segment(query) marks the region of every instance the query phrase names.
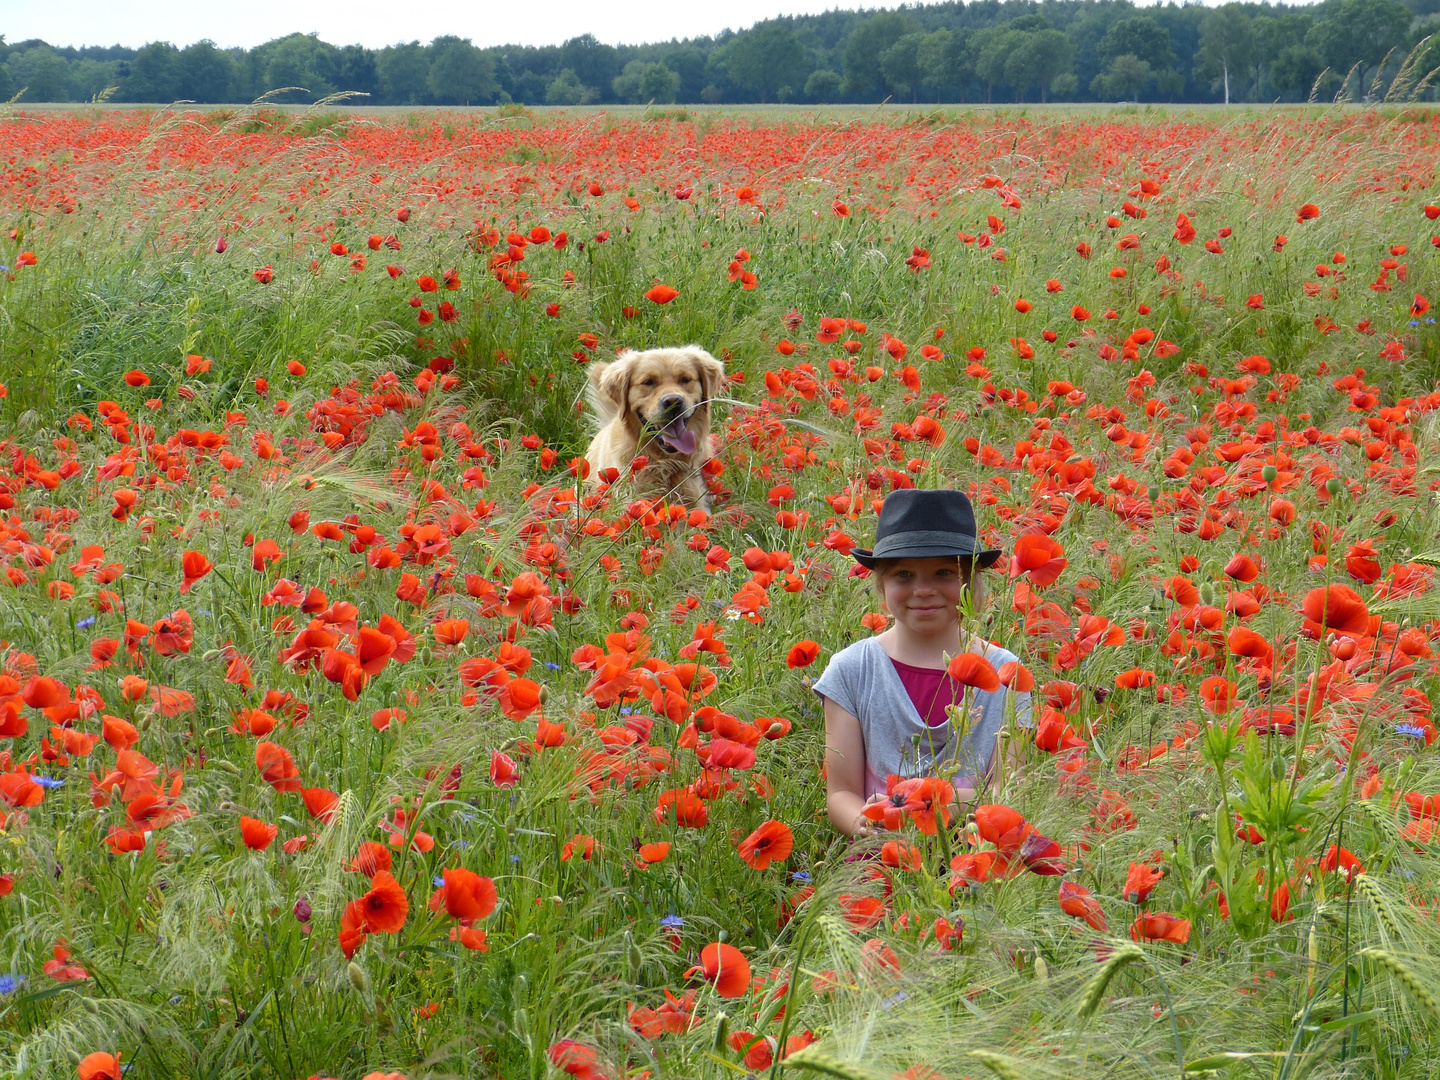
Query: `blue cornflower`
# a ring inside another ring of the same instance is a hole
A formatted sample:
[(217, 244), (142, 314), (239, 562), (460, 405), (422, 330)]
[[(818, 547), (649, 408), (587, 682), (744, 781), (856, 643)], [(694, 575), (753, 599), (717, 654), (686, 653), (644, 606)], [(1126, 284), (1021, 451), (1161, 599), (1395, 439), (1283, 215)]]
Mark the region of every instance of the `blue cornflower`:
[(52, 790), (61, 786), (66, 782), (62, 779), (54, 778), (41, 775), (35, 774), (31, 776), (31, 780), (46, 790)]
[(792, 872), (792, 881), (803, 883), (809, 883), (813, 880), (811, 874), (807, 871), (803, 871)]
[(660, 921), (661, 926), (668, 928), (680, 929), (684, 927), (685, 923), (684, 919), (677, 915), (672, 915), (663, 916)]
[(519, 855), (512, 853), (510, 856), (510, 861), (513, 863), (518, 864), (521, 860)]
[(443, 887), (445, 883), (443, 876), (435, 876), (432, 880), (433, 885), (436, 887)]
[(554, 671), (560, 670), (561, 666), (557, 663), (546, 661), (543, 665), (548, 669)]
[(880, 1003), (882, 1008), (889, 1009), (903, 1002), (908, 999), (908, 993), (904, 991), (899, 991), (889, 997), (884, 999)]
[(76, 625), (77, 629), (88, 629), (96, 623), (97, 619), (95, 616), (90, 616), (77, 622)]
[(1406, 723), (1400, 723), (1395, 725), (1395, 729), (1397, 733), (1419, 738), (1424, 738), (1427, 732), (1423, 727)]
[(3, 973), (0, 977), (0, 996), (6, 996), (16, 992), (21, 988), (27, 980), (26, 976), (17, 974)]

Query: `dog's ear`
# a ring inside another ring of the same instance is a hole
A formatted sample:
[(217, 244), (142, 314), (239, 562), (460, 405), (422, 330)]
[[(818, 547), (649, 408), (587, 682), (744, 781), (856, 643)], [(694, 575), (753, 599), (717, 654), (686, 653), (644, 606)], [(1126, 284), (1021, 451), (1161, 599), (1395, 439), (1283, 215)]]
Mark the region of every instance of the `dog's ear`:
[(612, 405), (616, 413), (623, 413), (628, 405), (628, 395), (633, 363), (634, 354), (626, 352), (610, 363), (592, 365), (589, 376), (596, 393), (602, 401)]
[(724, 376), (724, 363), (705, 350), (693, 345), (688, 351), (697, 368), (703, 391), (703, 401), (707, 403), (719, 392)]

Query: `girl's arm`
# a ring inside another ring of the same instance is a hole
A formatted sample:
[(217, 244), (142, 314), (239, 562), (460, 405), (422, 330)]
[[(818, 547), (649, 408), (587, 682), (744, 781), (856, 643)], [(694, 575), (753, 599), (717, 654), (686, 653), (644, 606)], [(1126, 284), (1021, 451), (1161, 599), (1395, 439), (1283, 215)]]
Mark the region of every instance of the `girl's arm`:
[(866, 803), (864, 795), (865, 754), (864, 743), (859, 719), (829, 698), (825, 698), (824, 705), (826, 736), (825, 761), (827, 781), (827, 808), (830, 821), (843, 834), (850, 837), (870, 834), (872, 825), (861, 815)]

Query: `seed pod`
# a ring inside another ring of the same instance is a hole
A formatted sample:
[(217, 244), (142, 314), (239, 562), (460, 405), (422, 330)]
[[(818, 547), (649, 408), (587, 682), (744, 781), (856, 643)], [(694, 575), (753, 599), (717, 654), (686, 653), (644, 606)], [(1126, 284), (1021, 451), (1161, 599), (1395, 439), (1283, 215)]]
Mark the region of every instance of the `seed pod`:
[(1338, 478), (1332, 477), (1326, 481), (1325, 486), (1326, 492), (1333, 497), (1339, 495), (1342, 489), (1342, 483)]
[(1266, 464), (1261, 471), (1262, 479), (1269, 483), (1274, 482), (1278, 476), (1278, 470), (1276, 466), (1272, 464)]
[(363, 994), (368, 994), (371, 984), (367, 971), (357, 963), (352, 961), (347, 965), (346, 974), (351, 984), (357, 991)]
[(93, 1015), (98, 1015), (100, 1011), (99, 1004), (92, 998), (87, 996), (81, 999), (82, 1006), (85, 1010)]

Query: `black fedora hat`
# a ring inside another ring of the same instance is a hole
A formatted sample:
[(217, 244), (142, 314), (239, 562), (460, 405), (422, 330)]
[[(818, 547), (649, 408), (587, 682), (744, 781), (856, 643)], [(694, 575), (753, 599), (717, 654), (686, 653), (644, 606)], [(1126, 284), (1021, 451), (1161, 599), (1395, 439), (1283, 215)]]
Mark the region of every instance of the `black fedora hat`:
[(923, 558), (952, 556), (971, 559), (978, 568), (990, 567), (1001, 555), (1002, 551), (982, 549), (978, 541), (974, 512), (969, 499), (963, 492), (952, 490), (899, 489), (892, 492), (885, 500), (880, 512), (874, 549), (852, 549), (852, 555), (863, 567), (872, 568), (879, 559)]

